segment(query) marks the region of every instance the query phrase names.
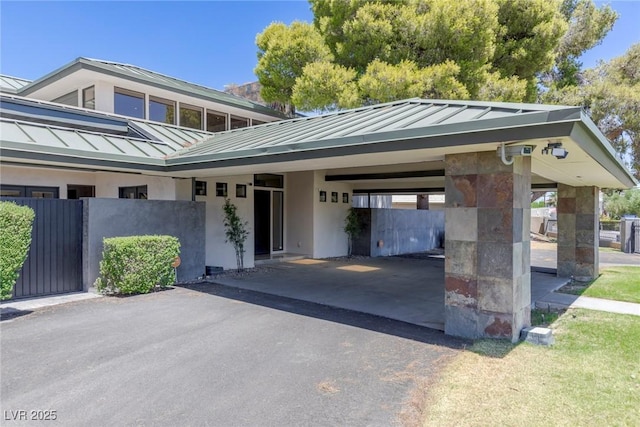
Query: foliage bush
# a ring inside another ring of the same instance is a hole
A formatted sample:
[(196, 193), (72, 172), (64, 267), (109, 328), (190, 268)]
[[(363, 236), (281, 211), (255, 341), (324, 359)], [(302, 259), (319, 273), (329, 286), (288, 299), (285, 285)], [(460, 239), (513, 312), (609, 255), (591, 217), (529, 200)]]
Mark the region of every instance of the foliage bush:
[(620, 219), (624, 215), (635, 215), (640, 217), (640, 188), (635, 188), (619, 192), (614, 192), (609, 195), (605, 194), (604, 201), (604, 206), (605, 210), (609, 216), (616, 219)]
[(28, 253), (31, 242), (32, 227), (35, 216), (35, 212), (29, 206), (19, 206), (12, 202), (4, 201), (0, 203), (0, 300), (8, 299), (12, 297), (15, 284)]
[(171, 265), (180, 252), (180, 243), (176, 237), (163, 235), (146, 235), (142, 236), (114, 237), (104, 239), (103, 258), (100, 263), (100, 276), (96, 281), (96, 287), (100, 292), (110, 294), (130, 294), (149, 293), (157, 287), (163, 288), (175, 282), (175, 274), (174, 269)]

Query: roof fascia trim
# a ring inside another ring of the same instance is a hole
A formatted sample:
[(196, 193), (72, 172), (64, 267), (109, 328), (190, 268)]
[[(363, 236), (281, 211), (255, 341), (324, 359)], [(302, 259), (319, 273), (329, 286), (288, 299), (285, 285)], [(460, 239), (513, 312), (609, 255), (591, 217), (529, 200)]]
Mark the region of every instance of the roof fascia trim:
[(586, 119), (575, 124), (570, 136), (585, 152), (608, 171), (621, 183), (629, 188), (637, 186), (638, 182), (632, 174), (615, 155), (612, 147), (606, 138), (589, 118), (585, 115)]
[[(498, 141), (523, 140), (523, 132), (529, 132), (526, 139), (545, 138), (555, 138), (569, 135), (573, 126), (573, 122), (550, 123), (545, 126), (535, 125), (502, 129), (487, 129), (466, 133), (424, 136), (417, 138), (409, 138), (401, 140), (385, 140), (366, 144), (366, 153), (383, 153), (397, 151), (408, 151), (412, 150), (492, 143)], [(178, 162), (184, 159), (167, 159), (168, 172), (173, 172), (214, 168), (283, 162), (355, 155), (362, 154), (362, 144), (351, 144), (334, 147), (329, 146), (301, 151), (284, 150), (281, 146), (277, 151), (257, 150), (251, 150), (251, 154), (244, 152), (221, 157), (201, 156), (198, 162)], [(438, 144), (429, 144), (432, 140), (437, 140)]]

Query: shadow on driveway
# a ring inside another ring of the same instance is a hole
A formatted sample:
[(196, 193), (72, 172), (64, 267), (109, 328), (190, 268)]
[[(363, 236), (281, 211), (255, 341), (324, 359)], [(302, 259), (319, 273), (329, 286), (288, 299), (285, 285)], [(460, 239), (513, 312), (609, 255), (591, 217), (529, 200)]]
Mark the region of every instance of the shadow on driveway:
[(250, 290), (214, 283), (207, 283), (179, 285), (184, 288), (212, 295), (300, 315), (351, 326), (375, 332), (382, 333), (427, 344), (431, 344), (456, 349), (462, 349), (469, 345), (472, 341), (445, 336), (443, 332), (431, 328), (391, 319), (385, 317), (337, 307)]

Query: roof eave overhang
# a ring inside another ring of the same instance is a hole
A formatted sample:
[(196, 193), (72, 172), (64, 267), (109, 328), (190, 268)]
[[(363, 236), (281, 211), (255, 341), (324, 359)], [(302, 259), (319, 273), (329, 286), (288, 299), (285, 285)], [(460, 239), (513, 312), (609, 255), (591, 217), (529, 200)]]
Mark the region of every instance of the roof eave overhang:
[(91, 62), (83, 58), (79, 58), (66, 65), (25, 86), (16, 93), (22, 96), (31, 94), (54, 82), (83, 69), (133, 81), (178, 93), (188, 96), (214, 102), (225, 105), (262, 114), (286, 120), (287, 116), (271, 109), (253, 103), (249, 106), (237, 104), (227, 100), (209, 97), (193, 93), (189, 91), (157, 83), (141, 77), (137, 77), (116, 72), (110, 69)]
[(615, 151), (607, 139), (588, 116), (586, 113), (582, 112), (580, 121), (576, 122), (571, 132), (570, 137), (588, 154), (597, 162), (611, 173), (620, 183), (629, 188), (639, 185), (638, 181), (617, 156)]
[(79, 167), (128, 171), (137, 171), (163, 173), (167, 170), (164, 159), (157, 159), (151, 158), (147, 159), (128, 156), (107, 154), (103, 153), (97, 154), (84, 151), (66, 149), (54, 147), (41, 148), (38, 150), (31, 150), (25, 149), (24, 144), (3, 141), (0, 145), (0, 157), (3, 162), (25, 163), (32, 162), (45, 162), (53, 164), (63, 164), (75, 167)]
[[(533, 120), (531, 116), (514, 118), (506, 128), (504, 120), (495, 120), (486, 127), (480, 129), (476, 123), (468, 122), (442, 126), (395, 131), (300, 143), (296, 143), (234, 152), (211, 154), (188, 157), (172, 157), (166, 160), (169, 170), (177, 171), (247, 165), (257, 163), (282, 162), (364, 154), (460, 146), (496, 142), (502, 142), (541, 138), (555, 138), (570, 135), (576, 118), (573, 114), (561, 122), (549, 123), (545, 121)], [(545, 117), (551, 113), (541, 112), (537, 118)]]

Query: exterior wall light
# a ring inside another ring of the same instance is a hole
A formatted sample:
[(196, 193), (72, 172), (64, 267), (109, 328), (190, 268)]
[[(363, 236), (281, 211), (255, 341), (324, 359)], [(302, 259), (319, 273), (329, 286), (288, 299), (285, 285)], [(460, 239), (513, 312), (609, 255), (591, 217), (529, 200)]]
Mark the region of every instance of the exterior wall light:
[(542, 149), (542, 154), (548, 154), (552, 155), (558, 159), (565, 159), (568, 155), (568, 151), (562, 147), (562, 142), (558, 142), (552, 143), (551, 141), (546, 147)]

